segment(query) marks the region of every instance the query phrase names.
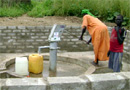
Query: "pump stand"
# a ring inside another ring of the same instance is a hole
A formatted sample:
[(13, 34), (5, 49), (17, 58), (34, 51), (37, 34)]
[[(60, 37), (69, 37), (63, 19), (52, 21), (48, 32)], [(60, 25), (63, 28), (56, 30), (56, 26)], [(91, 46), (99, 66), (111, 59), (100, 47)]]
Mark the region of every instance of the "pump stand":
[(41, 49), (49, 48), (50, 50), (49, 64), (49, 77), (55, 77), (57, 72), (56, 73), (57, 69), (56, 71), (57, 67), (57, 49), (59, 49), (59, 47), (57, 47), (57, 43), (55, 40), (54, 42), (50, 42), (50, 46), (40, 46), (38, 49), (38, 53), (40, 54), (41, 53)]
[(38, 53), (40, 53), (40, 49), (43, 48), (49, 48), (50, 50), (49, 65), (49, 76), (51, 77), (55, 77), (57, 72), (57, 64), (56, 66), (57, 62), (57, 51), (58, 47), (57, 46), (57, 42), (62, 41), (60, 39), (64, 29), (65, 29), (65, 25), (57, 25), (55, 24), (52, 29), (48, 39), (50, 43), (50, 46), (40, 46), (38, 50)]
[(56, 68), (57, 64), (56, 66), (57, 62), (57, 48), (58, 50), (57, 46), (57, 42), (50, 42), (50, 55), (49, 62), (50, 60), (49, 65), (49, 76), (51, 77), (55, 77), (57, 72), (56, 73), (57, 69), (56, 71), (57, 66)]

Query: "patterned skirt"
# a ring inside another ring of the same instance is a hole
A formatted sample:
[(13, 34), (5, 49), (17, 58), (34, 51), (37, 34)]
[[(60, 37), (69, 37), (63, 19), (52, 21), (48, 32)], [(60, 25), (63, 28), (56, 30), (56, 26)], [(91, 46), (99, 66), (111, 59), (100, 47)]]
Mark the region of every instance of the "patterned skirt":
[(123, 53), (117, 52), (110, 52), (109, 61), (108, 67), (111, 69), (113, 69), (114, 72), (120, 72), (120, 70), (122, 67), (122, 61)]

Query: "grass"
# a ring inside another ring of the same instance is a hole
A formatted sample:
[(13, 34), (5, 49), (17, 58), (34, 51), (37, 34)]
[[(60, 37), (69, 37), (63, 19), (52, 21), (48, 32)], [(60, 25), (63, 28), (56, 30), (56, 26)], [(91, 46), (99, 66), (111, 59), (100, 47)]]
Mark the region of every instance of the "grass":
[(29, 16), (34, 17), (38, 17), (49, 16), (53, 14), (52, 9), (52, 0), (45, 0), (44, 2), (40, 2), (32, 1), (33, 8), (32, 9), (32, 10), (27, 13)]
[(12, 4), (14, 5), (9, 7), (6, 5), (1, 7), (0, 10), (0, 17), (15, 17), (20, 16), (26, 13), (31, 10), (32, 6), (33, 5), (29, 5), (27, 4), (22, 3), (20, 4)]
[(6, 4), (5, 6), (0, 8), (0, 16), (3, 17), (13, 17), (20, 16), (26, 13), (28, 16), (35, 17), (52, 16), (77, 16), (81, 17), (81, 10), (84, 9), (89, 9), (94, 15), (103, 20), (108, 21), (112, 21), (113, 17), (118, 13), (122, 14), (125, 18), (125, 24), (129, 25), (130, 23), (130, 18), (130, 0), (31, 0), (31, 5), (25, 4), (13, 4), (13, 6), (9, 7), (8, 8)]

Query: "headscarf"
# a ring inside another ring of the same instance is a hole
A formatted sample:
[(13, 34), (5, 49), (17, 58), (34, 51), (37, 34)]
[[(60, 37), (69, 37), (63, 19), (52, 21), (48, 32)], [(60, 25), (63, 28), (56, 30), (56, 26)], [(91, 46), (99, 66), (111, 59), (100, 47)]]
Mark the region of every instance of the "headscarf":
[(86, 14), (90, 15), (94, 17), (97, 17), (95, 16), (87, 9), (83, 9), (81, 13), (82, 14)]

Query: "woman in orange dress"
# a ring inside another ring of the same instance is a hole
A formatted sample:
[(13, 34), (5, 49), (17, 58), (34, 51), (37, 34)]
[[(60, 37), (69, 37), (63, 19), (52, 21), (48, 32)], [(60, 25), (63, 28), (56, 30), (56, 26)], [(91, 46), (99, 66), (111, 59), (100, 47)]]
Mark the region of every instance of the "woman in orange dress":
[(83, 40), (83, 35), (86, 30), (88, 30), (89, 34), (91, 35), (91, 39), (93, 46), (95, 56), (95, 60), (94, 60), (93, 64), (98, 65), (98, 61), (102, 61), (109, 60), (109, 56), (108, 58), (107, 53), (109, 50), (110, 45), (109, 43), (110, 39), (108, 31), (107, 26), (103, 23), (97, 18), (91, 15), (89, 11), (82, 11), (84, 15), (83, 17), (82, 28), (82, 33), (79, 39), (82, 40)]

